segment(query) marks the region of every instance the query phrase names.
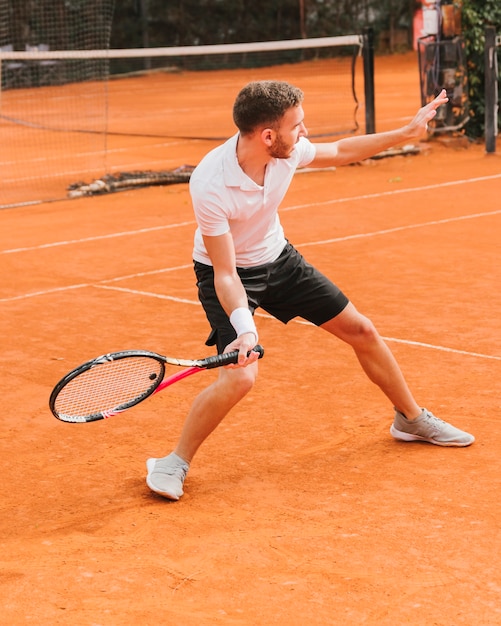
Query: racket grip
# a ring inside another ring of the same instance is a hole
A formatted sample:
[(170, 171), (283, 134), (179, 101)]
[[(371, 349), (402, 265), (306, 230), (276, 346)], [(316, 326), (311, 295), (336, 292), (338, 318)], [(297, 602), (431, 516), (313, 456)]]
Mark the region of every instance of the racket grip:
[[(224, 366), (230, 364), (236, 364), (238, 361), (238, 357), (239, 353), (236, 349), (235, 351), (230, 352), (208, 357), (204, 359), (203, 364), (204, 368), (209, 369)], [(261, 345), (257, 345), (251, 350), (259, 353), (259, 358), (262, 358), (264, 354), (264, 350)], [(249, 351), (248, 355), (251, 353)]]

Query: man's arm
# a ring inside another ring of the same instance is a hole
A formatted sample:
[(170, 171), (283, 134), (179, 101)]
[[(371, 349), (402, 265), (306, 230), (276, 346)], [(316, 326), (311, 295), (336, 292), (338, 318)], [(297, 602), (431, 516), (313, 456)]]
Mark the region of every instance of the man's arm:
[(315, 159), (310, 163), (309, 167), (339, 166), (360, 161), (375, 155), (395, 145), (421, 137), (426, 132), (428, 122), (435, 117), (437, 108), (449, 101), (443, 89), (439, 96), (419, 110), (411, 122), (403, 127), (392, 131), (346, 138), (330, 143), (315, 143), (316, 153)]
[[(234, 327), (240, 326), (243, 331), (249, 328), (248, 332), (241, 333), (234, 342), (227, 346), (226, 351), (239, 349), (239, 365), (247, 365), (257, 360), (259, 354), (253, 351), (249, 357), (245, 356), (256, 345), (258, 337), (249, 309), (246, 291), (236, 270), (236, 260), (233, 239), (230, 232), (217, 236), (203, 236), (204, 244), (213, 266), (215, 290), (221, 305), (230, 318)], [(249, 312), (243, 319), (237, 312), (244, 313)]]

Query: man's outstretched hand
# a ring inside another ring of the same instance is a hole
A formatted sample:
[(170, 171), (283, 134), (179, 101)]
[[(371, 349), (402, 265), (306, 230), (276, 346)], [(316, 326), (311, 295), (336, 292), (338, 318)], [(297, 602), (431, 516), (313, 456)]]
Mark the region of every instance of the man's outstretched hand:
[(436, 116), (438, 108), (449, 101), (444, 88), (437, 97), (419, 110), (408, 126), (410, 136), (419, 137), (425, 134), (428, 129), (428, 123)]

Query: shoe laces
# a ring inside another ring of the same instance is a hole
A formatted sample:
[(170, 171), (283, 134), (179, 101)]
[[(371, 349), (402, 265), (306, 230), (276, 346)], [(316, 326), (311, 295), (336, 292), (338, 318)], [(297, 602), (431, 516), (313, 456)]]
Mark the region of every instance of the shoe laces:
[(437, 434), (441, 431), (443, 426), (447, 423), (437, 417), (430, 412), (426, 410), (423, 416), (423, 421), (427, 422), (435, 431)]
[(186, 475), (189, 468), (186, 464), (168, 464), (167, 462), (163, 463), (160, 460), (155, 467), (154, 471), (162, 474), (166, 474), (171, 476), (175, 476), (184, 482)]

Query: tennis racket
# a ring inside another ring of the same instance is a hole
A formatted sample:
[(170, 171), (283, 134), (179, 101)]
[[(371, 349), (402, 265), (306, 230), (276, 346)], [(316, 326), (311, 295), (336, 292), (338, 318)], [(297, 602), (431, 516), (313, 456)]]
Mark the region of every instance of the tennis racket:
[[(54, 416), (60, 420), (73, 423), (90, 422), (107, 418), (131, 408), (152, 395), (184, 378), (205, 370), (219, 367), (238, 362), (238, 351), (229, 352), (196, 360), (179, 359), (163, 356), (153, 352), (129, 350), (109, 353), (88, 361), (69, 372), (55, 386), (50, 396), (49, 406)], [(185, 368), (165, 379), (166, 364)], [(253, 350), (259, 353), (259, 359), (265, 354), (263, 348), (258, 345)]]

